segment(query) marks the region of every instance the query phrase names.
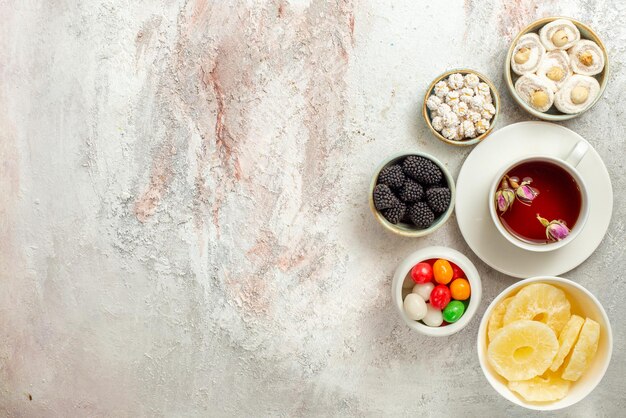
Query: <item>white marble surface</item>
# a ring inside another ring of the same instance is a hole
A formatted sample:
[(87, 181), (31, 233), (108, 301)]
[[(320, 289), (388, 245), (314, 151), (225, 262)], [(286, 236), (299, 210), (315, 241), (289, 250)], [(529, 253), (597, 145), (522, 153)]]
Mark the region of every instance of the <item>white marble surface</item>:
[[(352, 2), (175, 0), (149, 1), (0, 0), (0, 416), (330, 416), (532, 416), (499, 397), (482, 376), (476, 356), (475, 339), (479, 319), (493, 296), (515, 280), (489, 269), (464, 245), (454, 216), (441, 230), (425, 239), (403, 239), (385, 232), (370, 215), (366, 195), (371, 173), (385, 155), (417, 148), (438, 156), (456, 174), (470, 149), (456, 149), (433, 139), (418, 113), (425, 88), (436, 75), (453, 67), (472, 67), (490, 76), (501, 90), (503, 105), (499, 126), (527, 119), (505, 91), (501, 71), (508, 43), (520, 28), (540, 15), (569, 15), (591, 24), (605, 40), (613, 64), (607, 93), (592, 111), (564, 125), (587, 137), (604, 159), (612, 178), (616, 199), (610, 231), (596, 252), (582, 265), (566, 275), (592, 290), (604, 305), (614, 326), (615, 349), (610, 369), (599, 387), (585, 401), (556, 415), (576, 417), (621, 416), (626, 408), (624, 329), (626, 286), (624, 280), (624, 135), (626, 124), (623, 101), (626, 48), (625, 3), (617, 1), (356, 1)], [(397, 263), (415, 249), (434, 244), (446, 245), (468, 253), (483, 277), (484, 299), (476, 318), (463, 332), (445, 339), (431, 339), (415, 334), (399, 321), (390, 304), (390, 278)]]

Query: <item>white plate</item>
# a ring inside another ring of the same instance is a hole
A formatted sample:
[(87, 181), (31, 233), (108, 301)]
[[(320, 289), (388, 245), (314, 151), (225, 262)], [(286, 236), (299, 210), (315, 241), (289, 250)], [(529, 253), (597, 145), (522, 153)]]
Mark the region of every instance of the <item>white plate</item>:
[(542, 253), (525, 251), (508, 242), (497, 230), (490, 216), (487, 196), (493, 179), (504, 165), (519, 157), (532, 154), (565, 158), (575, 145), (584, 138), (569, 129), (552, 123), (531, 121), (512, 124), (497, 131), (477, 145), (464, 162), (457, 179), (456, 216), (462, 235), (469, 246), (486, 264), (503, 273), (520, 278), (539, 276), (558, 276), (576, 267), (587, 259), (601, 242), (608, 228), (612, 212), (613, 196), (610, 178), (602, 159), (591, 145), (577, 168), (587, 185), (589, 196), (589, 217), (584, 227), (574, 241), (559, 249)]

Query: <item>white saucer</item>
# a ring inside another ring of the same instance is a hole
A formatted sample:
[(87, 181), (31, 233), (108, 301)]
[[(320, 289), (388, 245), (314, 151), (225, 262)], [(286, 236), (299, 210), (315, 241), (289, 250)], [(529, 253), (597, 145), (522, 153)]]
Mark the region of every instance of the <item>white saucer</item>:
[(499, 170), (508, 162), (523, 156), (533, 154), (565, 158), (575, 145), (585, 138), (566, 128), (552, 123), (531, 121), (513, 124), (498, 130), (481, 142), (469, 155), (462, 166), (457, 180), (456, 217), (463, 237), (475, 254), (492, 268), (511, 276), (522, 278), (544, 275), (549, 276), (558, 276), (576, 267), (587, 259), (600, 244), (608, 228), (612, 214), (613, 194), (609, 174), (600, 156), (591, 146), (577, 167), (587, 186), (589, 197), (589, 217), (584, 227), (574, 241), (559, 249), (548, 252), (530, 252), (519, 248), (510, 243), (498, 232), (491, 218), (487, 204), (489, 189)]

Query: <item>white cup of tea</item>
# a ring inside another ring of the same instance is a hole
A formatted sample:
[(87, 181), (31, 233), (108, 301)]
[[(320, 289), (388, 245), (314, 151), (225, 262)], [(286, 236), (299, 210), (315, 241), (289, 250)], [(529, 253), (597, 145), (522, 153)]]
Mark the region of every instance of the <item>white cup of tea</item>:
[[(580, 141), (565, 158), (539, 155), (529, 155), (510, 162), (496, 175), (489, 190), (489, 202), (490, 214), (494, 224), (503, 237), (516, 246), (529, 251), (540, 252), (552, 251), (562, 247), (573, 241), (583, 228), (588, 218), (589, 207), (587, 188), (584, 180), (576, 168), (590, 147), (585, 141)], [(512, 202), (507, 204), (511, 199), (510, 191), (514, 192)], [(524, 188), (518, 192), (523, 183)]]

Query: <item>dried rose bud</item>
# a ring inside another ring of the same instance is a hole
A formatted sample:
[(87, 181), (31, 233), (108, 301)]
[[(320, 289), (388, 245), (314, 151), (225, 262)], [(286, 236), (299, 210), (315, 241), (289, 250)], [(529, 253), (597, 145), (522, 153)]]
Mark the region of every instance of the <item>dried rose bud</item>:
[(546, 235), (549, 240), (555, 241), (559, 241), (566, 238), (570, 232), (564, 221), (560, 220), (556, 220), (550, 221), (537, 215), (537, 219), (546, 227)]
[(509, 188), (505, 188), (497, 191), (496, 194), (496, 204), (499, 211), (503, 213), (509, 209), (513, 203), (515, 199), (515, 194), (513, 190)]
[(529, 187), (529, 182), (522, 182), (516, 190), (516, 195), (519, 200), (523, 203), (528, 205), (538, 196), (539, 192), (538, 190), (530, 186)]
[(519, 178), (514, 176), (513, 177), (509, 177), (508, 179), (513, 189), (517, 189), (519, 186)]

